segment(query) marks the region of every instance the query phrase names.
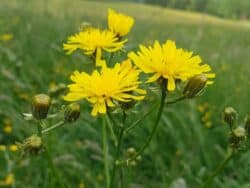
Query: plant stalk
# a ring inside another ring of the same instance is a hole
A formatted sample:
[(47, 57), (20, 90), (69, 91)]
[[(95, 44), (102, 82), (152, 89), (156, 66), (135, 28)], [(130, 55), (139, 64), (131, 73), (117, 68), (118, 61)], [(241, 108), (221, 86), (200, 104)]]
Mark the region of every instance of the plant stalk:
[[(55, 167), (50, 153), (49, 148), (48, 146), (45, 146), (45, 154), (48, 161), (49, 168), (51, 169), (53, 174), (55, 175), (57, 181), (61, 188), (64, 188), (65, 187), (63, 183), (62, 183), (57, 171)], [(42, 139), (43, 141), (42, 133), (43, 135), (42, 130), (42, 123), (43, 125), (42, 119), (37, 126), (38, 134)], [(43, 142), (45, 145), (44, 141)]]
[(202, 188), (206, 188), (210, 187), (211, 181), (224, 169), (228, 162), (232, 159), (233, 155), (233, 153), (231, 149), (230, 148), (229, 152), (226, 157), (219, 165), (211, 175), (207, 178), (202, 187)]
[[(156, 120), (151, 133), (150, 135), (143, 146), (140, 149), (134, 156), (126, 161), (124, 162), (127, 164), (131, 161), (135, 159), (143, 153), (144, 151), (149, 145), (152, 139), (155, 134), (160, 121), (161, 116), (164, 108), (164, 104), (166, 97), (166, 88), (162, 86), (161, 97), (159, 110), (158, 111)], [(125, 163), (123, 162), (125, 161), (121, 162), (121, 163)]]
[(106, 124), (105, 123), (105, 119), (103, 116), (102, 121), (102, 136), (103, 148), (104, 164), (104, 172), (105, 174), (107, 187), (111, 186), (110, 185), (110, 178), (109, 169), (108, 154), (107, 136)]
[[(114, 183), (115, 179), (116, 172), (117, 168), (118, 167), (116, 163), (119, 157), (122, 144), (122, 142), (124, 134), (124, 129), (125, 131), (124, 127), (126, 126), (124, 126), (126, 118), (126, 114), (123, 110), (122, 124), (122, 128), (121, 126), (118, 138), (118, 146), (117, 144), (115, 155), (113, 167), (111, 175), (110, 187), (108, 188), (113, 188)], [(123, 179), (121, 179), (121, 182), (122, 182)], [(119, 177), (121, 178), (121, 176)]]
[(44, 134), (49, 132), (64, 125), (65, 123), (65, 121), (61, 121), (56, 124), (48, 128), (41, 131), (42, 134)]

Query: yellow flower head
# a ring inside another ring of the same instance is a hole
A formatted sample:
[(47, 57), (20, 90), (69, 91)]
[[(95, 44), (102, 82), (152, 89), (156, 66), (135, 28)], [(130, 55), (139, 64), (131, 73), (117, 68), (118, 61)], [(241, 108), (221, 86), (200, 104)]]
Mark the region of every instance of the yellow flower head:
[(116, 34), (111, 31), (107, 30), (102, 30), (94, 28), (89, 28), (79, 32), (79, 33), (69, 37), (67, 43), (63, 45), (64, 50), (66, 50), (68, 55), (69, 54), (78, 49), (82, 49), (86, 55), (94, 55), (96, 58), (97, 65), (101, 65), (97, 63), (99, 63), (101, 59), (102, 54), (102, 50), (109, 52), (114, 52), (119, 50), (123, 48), (124, 44), (127, 40), (119, 41), (119, 39), (116, 35)]
[(13, 152), (17, 151), (18, 150), (18, 146), (15, 144), (13, 144), (9, 146), (9, 150)]
[(4, 145), (0, 145), (0, 151), (5, 151), (6, 150), (6, 146)]
[(13, 129), (12, 126), (6, 125), (8, 126), (4, 126), (3, 129), (3, 130), (6, 134), (10, 134), (11, 133)]
[[(211, 73), (207, 73), (212, 70), (209, 65), (205, 64), (201, 65), (202, 59), (197, 55), (193, 56), (193, 52), (188, 52), (181, 48), (177, 48), (175, 42), (168, 39), (162, 46), (158, 41), (155, 41), (154, 45), (147, 48), (146, 46), (140, 45), (140, 51), (136, 53), (132, 52), (128, 54), (129, 58), (132, 59), (136, 66), (137, 66), (144, 72), (153, 74), (153, 76), (149, 78), (148, 82), (152, 82), (162, 77), (167, 80), (167, 90), (171, 91), (175, 90), (175, 80), (185, 81), (190, 78), (196, 75), (203, 74), (208, 78), (214, 78), (215, 74)], [(210, 84), (213, 82), (209, 81), (206, 83)]]
[(119, 13), (118, 13), (111, 9), (108, 9), (108, 23), (109, 29), (115, 33), (119, 36), (123, 36), (127, 35), (130, 31), (134, 23), (134, 19), (132, 17)]
[(94, 70), (92, 74), (88, 74), (84, 72), (80, 72), (76, 71), (71, 75), (71, 79), (74, 83), (69, 85), (69, 93), (63, 98), (67, 101), (75, 101), (85, 99), (93, 104), (92, 115), (95, 116), (99, 113), (106, 114), (107, 107), (111, 107), (115, 106), (114, 101), (115, 100), (117, 101), (128, 102), (132, 100), (142, 100), (147, 91), (138, 88), (141, 82), (138, 80), (140, 71), (134, 68), (129, 60), (128, 60), (121, 63), (117, 63), (113, 68), (108, 68), (107, 66), (103, 66), (100, 72)]
[(3, 42), (10, 41), (12, 38), (13, 40), (13, 35), (9, 33), (4, 34), (0, 35), (0, 41), (5, 41)]
[(9, 186), (13, 185), (14, 181), (15, 181), (14, 176), (15, 175), (11, 173), (7, 175), (4, 181), (5, 185), (4, 183), (5, 186)]

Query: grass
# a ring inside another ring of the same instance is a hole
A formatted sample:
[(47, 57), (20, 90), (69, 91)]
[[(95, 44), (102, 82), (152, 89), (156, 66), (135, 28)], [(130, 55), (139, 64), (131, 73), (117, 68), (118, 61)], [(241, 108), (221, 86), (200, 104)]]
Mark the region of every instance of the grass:
[[(229, 105), (234, 107), (240, 113), (239, 118), (241, 125), (245, 114), (249, 113), (250, 99), (249, 101), (250, 84), (249, 80), (250, 70), (249, 62), (250, 56), (250, 23), (219, 19), (215, 17), (196, 13), (192, 13), (124, 2), (115, 3), (79, 0), (69, 1), (54, 0), (46, 1), (2, 0), (0, 8), (0, 33), (12, 33), (15, 37), (10, 41), (0, 43), (0, 114), (0, 122), (7, 117), (13, 121), (13, 132), (7, 135), (0, 131), (0, 143), (8, 144), (22, 140), (36, 130), (34, 124), (23, 120), (21, 113), (30, 111), (30, 99), (35, 93), (47, 92), (51, 82), (62, 83), (69, 83), (68, 77), (74, 69), (91, 70), (90, 62), (79, 53), (67, 57), (61, 48), (69, 35), (77, 31), (82, 22), (89, 22), (104, 28), (106, 24), (106, 14), (108, 6), (126, 13), (136, 18), (136, 23), (129, 37), (129, 43), (127, 50), (136, 49), (139, 43), (150, 44), (156, 39), (163, 41), (170, 39), (176, 40), (178, 46), (191, 50), (202, 57), (204, 62), (212, 66), (217, 75), (215, 83), (209, 87), (202, 97), (193, 101), (186, 101), (165, 109), (161, 124), (153, 141), (143, 157), (142, 162), (135, 168), (130, 167), (125, 175), (127, 184), (131, 183), (135, 187), (168, 187), (177, 180), (186, 182), (187, 187), (199, 187), (206, 176), (218, 165), (225, 155), (227, 143), (227, 127), (221, 122), (221, 113), (224, 107)], [(67, 126), (47, 136), (48, 143), (50, 147), (54, 161), (62, 179), (70, 187), (77, 187), (82, 182), (88, 187), (104, 187), (104, 178), (101, 145), (101, 125), (98, 119), (91, 119), (89, 106), (83, 103), (81, 119), (76, 123)], [(17, 162), (14, 166), (14, 172), (16, 179), (16, 187), (32, 188), (37, 187), (57, 187), (52, 173), (48, 168), (43, 155), (35, 157), (25, 158), (20, 160), (17, 154), (11, 153), (11, 157)], [(223, 172), (215, 179), (213, 187), (227, 187), (232, 188), (249, 187), (250, 160), (248, 160), (250, 153), (246, 153), (230, 162)], [(136, 148), (140, 147), (151, 129), (153, 115), (130, 135), (126, 137), (126, 142), (123, 148), (132, 146)], [(197, 110), (198, 106), (207, 103), (212, 127), (208, 129), (201, 120), (205, 115)], [(0, 177), (4, 177), (6, 173), (3, 158), (0, 152)], [(60, 107), (61, 101), (53, 106), (52, 112)]]

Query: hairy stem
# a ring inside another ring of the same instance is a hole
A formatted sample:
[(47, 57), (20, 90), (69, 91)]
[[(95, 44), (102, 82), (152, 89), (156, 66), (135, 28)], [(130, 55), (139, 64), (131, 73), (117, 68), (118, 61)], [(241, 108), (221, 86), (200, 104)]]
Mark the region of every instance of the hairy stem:
[(184, 94), (183, 96), (180, 97), (171, 101), (167, 101), (166, 104), (174, 104), (187, 98)]
[[(118, 146), (117, 144), (115, 155), (113, 167), (111, 177), (110, 188), (115, 187), (113, 186), (114, 182), (117, 168), (118, 167), (116, 163), (119, 157), (122, 143), (124, 132), (125, 128), (124, 130), (125, 119), (126, 121), (126, 116), (125, 112), (123, 112), (122, 123), (122, 128), (121, 126), (118, 138)], [(123, 179), (119, 180), (122, 182)], [(121, 179), (121, 176), (120, 177)]]
[(155, 134), (160, 121), (161, 116), (163, 111), (164, 104), (166, 97), (166, 88), (164, 87), (162, 87), (161, 97), (159, 110), (158, 111), (156, 120), (150, 135), (146, 141), (145, 143), (133, 157), (124, 162), (124, 161), (121, 163), (127, 163), (135, 159), (143, 153), (144, 151), (149, 145), (152, 139)]
[(232, 159), (233, 155), (232, 149), (231, 151), (230, 149), (229, 152), (225, 158), (214, 171), (205, 181), (202, 187), (202, 188), (206, 188), (211, 187), (210, 185), (213, 179), (224, 169), (228, 162)]
[(49, 132), (64, 125), (65, 123), (65, 121), (61, 121), (52, 126), (48, 128), (41, 131), (42, 134), (44, 134)]
[(115, 146), (117, 146), (118, 142), (115, 134), (113, 129), (112, 125), (108, 116), (105, 116), (106, 121), (111, 134), (111, 137), (113, 141)]
[(153, 106), (153, 107), (140, 118), (136, 121), (130, 126), (125, 130), (125, 133), (127, 133), (131, 131), (131, 130), (135, 128), (149, 115), (153, 112), (158, 104), (158, 103), (154, 105)]
[(110, 185), (110, 178), (109, 169), (108, 154), (107, 136), (107, 133), (105, 121), (104, 117), (103, 116), (102, 123), (102, 136), (103, 148), (104, 164), (104, 172), (105, 174), (107, 187), (111, 186)]
[[(57, 171), (54, 165), (53, 160), (50, 153), (48, 145), (44, 147), (46, 148), (45, 151), (45, 155), (48, 161), (49, 168), (50, 168), (55, 177), (57, 182), (60, 186), (60, 187), (64, 188), (65, 187), (61, 180)], [(38, 133), (38, 134), (42, 139), (43, 141), (42, 134), (43, 134), (42, 131), (42, 124), (45, 123), (41, 121), (43, 120), (39, 121), (39, 123), (37, 127)], [(45, 145), (44, 141), (43, 142)]]

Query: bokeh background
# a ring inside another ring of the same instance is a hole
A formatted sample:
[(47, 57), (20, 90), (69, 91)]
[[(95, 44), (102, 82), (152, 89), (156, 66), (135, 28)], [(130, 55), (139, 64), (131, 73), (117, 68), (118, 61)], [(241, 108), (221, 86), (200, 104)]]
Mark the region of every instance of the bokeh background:
[[(143, 156), (142, 162), (136, 167), (128, 167), (126, 174), (126, 186), (139, 188), (192, 187), (199, 187), (204, 179), (220, 162), (225, 156), (228, 141), (228, 127), (222, 122), (221, 114), (225, 106), (233, 106), (239, 113), (239, 124), (243, 124), (244, 116), (250, 111), (250, 102), (249, 98), (250, 88), (250, 10), (250, 0), (158, 0), (110, 1), (106, 0), (98, 1), (76, 0), (0, 0), (0, 145), (10, 146), (22, 140), (36, 131), (35, 123), (24, 121), (22, 112), (30, 112), (30, 102), (33, 95), (39, 93), (49, 93), (59, 85), (69, 83), (69, 75), (76, 69), (89, 71), (91, 67), (91, 62), (79, 52), (69, 56), (62, 50), (62, 44), (66, 41), (68, 36), (77, 32), (85, 21), (101, 28), (106, 28), (107, 8), (112, 8), (134, 17), (136, 21), (132, 31), (129, 35), (129, 42), (126, 51), (138, 49), (138, 44), (151, 44), (157, 39), (162, 42), (168, 39), (176, 40), (177, 46), (188, 49), (201, 56), (204, 63), (210, 64), (217, 76), (213, 85), (199, 98), (182, 102), (165, 109), (159, 130), (149, 148)], [(103, 187), (105, 181), (104, 177), (101, 144), (101, 128), (99, 121), (90, 117), (90, 106), (82, 102), (82, 112), (80, 120), (46, 136), (56, 166), (64, 182), (69, 187)], [(0, 151), (0, 179), (4, 179), (11, 169), (15, 177), (15, 184), (11, 186), (23, 188), (57, 187), (52, 173), (47, 167), (47, 163), (43, 155), (32, 157), (21, 158), (17, 151), (9, 150), (10, 161), (7, 166), (6, 156)], [(250, 187), (250, 152), (248, 151), (229, 163), (222, 173), (215, 179), (213, 187), (237, 188), (242, 187)], [(124, 148), (131, 147), (139, 148), (149, 133), (154, 118), (153, 114), (138, 128), (126, 137)], [(67, 104), (59, 97), (55, 98), (51, 113), (59, 109), (62, 104)]]

